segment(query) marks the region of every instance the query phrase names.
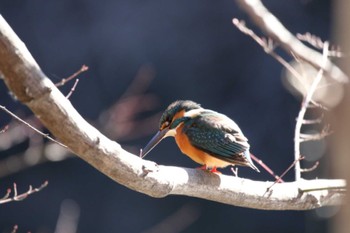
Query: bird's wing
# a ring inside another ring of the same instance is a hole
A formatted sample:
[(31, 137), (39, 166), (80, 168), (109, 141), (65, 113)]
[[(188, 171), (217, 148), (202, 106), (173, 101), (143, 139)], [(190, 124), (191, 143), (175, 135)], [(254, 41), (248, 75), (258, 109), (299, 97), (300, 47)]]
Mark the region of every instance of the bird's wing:
[(244, 136), (236, 123), (226, 116), (212, 111), (205, 111), (195, 118), (190, 121), (189, 124), (184, 127), (184, 132), (188, 137), (192, 145), (198, 148), (203, 150), (217, 158), (230, 162), (234, 162), (238, 160), (245, 160), (239, 155), (249, 149), (248, 139)]

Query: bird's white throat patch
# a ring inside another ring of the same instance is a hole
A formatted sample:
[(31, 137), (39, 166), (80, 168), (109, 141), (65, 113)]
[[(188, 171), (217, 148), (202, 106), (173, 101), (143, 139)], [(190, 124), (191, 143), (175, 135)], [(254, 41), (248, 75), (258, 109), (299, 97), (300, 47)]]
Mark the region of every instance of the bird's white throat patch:
[(165, 135), (165, 137), (170, 137), (168, 136), (175, 137), (176, 133), (176, 128), (169, 130), (168, 131)]

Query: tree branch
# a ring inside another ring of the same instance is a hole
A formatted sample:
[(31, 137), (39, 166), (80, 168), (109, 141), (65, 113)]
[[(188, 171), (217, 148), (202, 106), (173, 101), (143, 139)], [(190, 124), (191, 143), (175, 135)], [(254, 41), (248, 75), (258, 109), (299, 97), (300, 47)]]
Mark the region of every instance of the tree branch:
[(324, 70), (326, 76), (330, 77), (339, 82), (345, 83), (349, 81), (347, 75), (329, 60), (328, 58), (326, 62), (323, 62), (323, 58), (322, 54), (310, 48), (305, 45), (286, 29), (278, 19), (271, 13), (268, 10), (261, 2), (260, 0), (236, 0), (237, 2), (244, 10), (250, 17), (254, 23), (283, 48), (288, 53), (292, 53), (299, 58), (307, 62), (316, 68)]
[(4, 19), (0, 15), (0, 72), (7, 86), (17, 97), (20, 101), (28, 106), (58, 140), (68, 147), (72, 152), (115, 181), (131, 189), (156, 197), (164, 197), (168, 195), (183, 195), (197, 197), (237, 206), (261, 209), (280, 210), (300, 210), (317, 208), (322, 206), (339, 204), (344, 196), (345, 182), (341, 180), (302, 180), (296, 182), (276, 184), (273, 188), (266, 193), (267, 189), (273, 182), (266, 182), (254, 181), (230, 176), (214, 174), (193, 169), (157, 165), (153, 162), (142, 159), (122, 149), (118, 143), (110, 140), (89, 124), (82, 118), (69, 101), (42, 72), (27, 49)]
[[(312, 83), (309, 90), (308, 90), (306, 95), (303, 99), (296, 123), (294, 139), (294, 156), (295, 160), (301, 156), (300, 153), (301, 134), (301, 130), (303, 123), (304, 118), (308, 107), (312, 99), (314, 93), (322, 78), (324, 73), (322, 69), (320, 69)], [(324, 45), (323, 52), (323, 61), (324, 65), (327, 62), (328, 58), (329, 45), (327, 41)], [(295, 179), (297, 180), (301, 179), (301, 169), (300, 162), (295, 163)]]
[(31, 194), (39, 192), (48, 185), (48, 181), (45, 181), (40, 187), (32, 189), (34, 188), (30, 185), (28, 191), (24, 193), (20, 194), (18, 194), (17, 190), (17, 186), (15, 182), (13, 185), (13, 197), (10, 197), (11, 189), (8, 189), (7, 192), (4, 197), (0, 199), (0, 204), (2, 204), (14, 201), (21, 201), (27, 198)]

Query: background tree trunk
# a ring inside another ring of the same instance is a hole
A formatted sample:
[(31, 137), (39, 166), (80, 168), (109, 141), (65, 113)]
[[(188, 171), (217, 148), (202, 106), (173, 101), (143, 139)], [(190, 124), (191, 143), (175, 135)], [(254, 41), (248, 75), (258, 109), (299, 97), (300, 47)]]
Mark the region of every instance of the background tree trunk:
[[(345, 178), (348, 184), (350, 181), (350, 171), (349, 167), (350, 163), (350, 93), (350, 87), (347, 83), (345, 86), (345, 94), (342, 102), (334, 111), (335, 119), (333, 123), (336, 128), (337, 134), (333, 146), (333, 154), (332, 158), (333, 164), (334, 176)], [(346, 55), (348, 57), (350, 50), (350, 30), (349, 26), (350, 18), (350, 2), (338, 0), (335, 5), (333, 15), (334, 13), (335, 25), (335, 36), (339, 45)], [(331, 232), (342, 233), (347, 233), (350, 229), (350, 196), (346, 194), (346, 199), (339, 213), (333, 221), (332, 230)], [(343, 70), (349, 75), (350, 73), (350, 67), (349, 58), (347, 57), (342, 59), (340, 64)]]

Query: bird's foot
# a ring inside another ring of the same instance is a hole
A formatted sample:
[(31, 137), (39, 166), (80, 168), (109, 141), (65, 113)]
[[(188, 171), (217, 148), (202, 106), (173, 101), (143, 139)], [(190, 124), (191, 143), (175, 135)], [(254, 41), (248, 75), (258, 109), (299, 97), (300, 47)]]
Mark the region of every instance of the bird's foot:
[(214, 166), (210, 171), (212, 173), (216, 173), (221, 174), (221, 172), (217, 170), (218, 169)]
[(202, 166), (197, 168), (197, 169), (207, 171), (213, 173), (222, 174), (221, 172), (217, 170), (217, 166), (216, 168), (215, 166), (211, 168), (211, 169), (206, 166), (208, 165), (204, 165)]

